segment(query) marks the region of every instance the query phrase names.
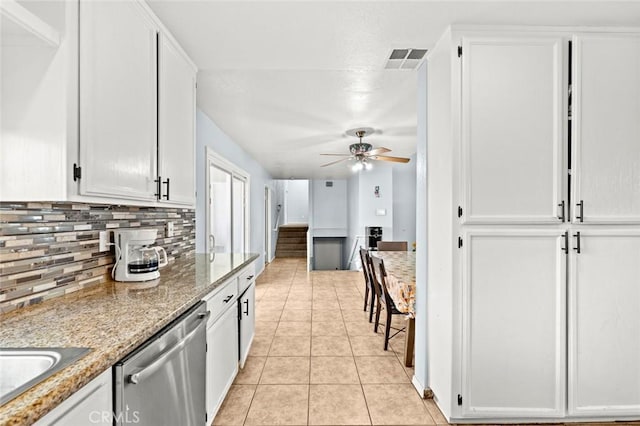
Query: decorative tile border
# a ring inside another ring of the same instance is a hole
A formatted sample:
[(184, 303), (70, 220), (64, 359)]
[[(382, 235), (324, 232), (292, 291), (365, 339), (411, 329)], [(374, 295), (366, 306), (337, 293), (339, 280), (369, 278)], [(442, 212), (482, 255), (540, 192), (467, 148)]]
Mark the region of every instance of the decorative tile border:
[[(193, 254), (195, 249), (195, 210), (188, 209), (122, 206), (74, 203), (24, 203), (0, 202), (0, 313), (62, 295), (105, 281), (114, 261), (113, 252), (98, 252), (99, 231), (123, 228), (154, 228), (158, 230), (156, 245), (164, 247), (170, 260)], [(165, 226), (168, 221), (174, 222), (174, 237), (165, 238)]]

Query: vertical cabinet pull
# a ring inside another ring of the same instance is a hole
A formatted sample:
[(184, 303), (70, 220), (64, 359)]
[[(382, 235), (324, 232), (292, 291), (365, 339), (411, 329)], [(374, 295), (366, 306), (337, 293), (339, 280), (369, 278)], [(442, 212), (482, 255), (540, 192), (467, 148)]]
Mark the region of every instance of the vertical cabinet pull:
[(565, 202), (563, 199), (562, 201), (558, 206), (560, 209), (560, 214), (557, 218), (561, 220), (561, 222), (565, 222)]
[(563, 236), (564, 240), (564, 246), (560, 249), (563, 251), (567, 254), (569, 253), (569, 246), (568, 235), (568, 231), (566, 231)]
[(162, 182), (163, 185), (166, 185), (166, 195), (163, 195), (163, 197), (167, 200), (171, 199), (170, 198), (170, 179), (168, 178), (167, 177), (166, 181)]
[(249, 301), (248, 299), (244, 301), (244, 302), (246, 306), (246, 311), (243, 313), (248, 316), (249, 314)]
[(579, 213), (580, 214), (576, 213), (576, 219), (579, 219), (580, 222), (583, 222), (584, 218), (583, 210), (584, 208), (584, 204), (583, 200), (579, 200), (581, 201), (575, 205), (579, 209)]
[(161, 182), (162, 184), (161, 176), (157, 176), (159, 177), (153, 181), (156, 183), (156, 193), (154, 194), (157, 200), (160, 200), (161, 198)]
[(581, 252), (581, 236), (579, 230), (578, 232), (572, 236), (576, 237), (576, 247), (574, 247), (574, 249), (579, 255)]

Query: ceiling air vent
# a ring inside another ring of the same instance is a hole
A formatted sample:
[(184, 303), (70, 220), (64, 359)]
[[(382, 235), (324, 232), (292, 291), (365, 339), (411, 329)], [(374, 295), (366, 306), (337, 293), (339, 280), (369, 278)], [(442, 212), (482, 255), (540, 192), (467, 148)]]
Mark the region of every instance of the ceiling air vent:
[(412, 70), (417, 68), (422, 61), (428, 49), (393, 49), (385, 65), (385, 69), (399, 69)]

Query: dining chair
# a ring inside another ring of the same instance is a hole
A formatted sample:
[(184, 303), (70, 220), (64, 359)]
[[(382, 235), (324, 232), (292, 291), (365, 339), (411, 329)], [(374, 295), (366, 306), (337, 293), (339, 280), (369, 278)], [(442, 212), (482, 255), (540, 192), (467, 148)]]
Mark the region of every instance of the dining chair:
[(365, 280), (364, 310), (366, 312), (368, 304), (370, 308), (369, 317), (369, 322), (371, 323), (373, 319), (374, 309), (374, 305), (376, 297), (376, 294), (373, 287), (373, 281), (371, 268), (371, 264), (369, 258), (370, 256), (367, 249), (360, 247), (360, 254), (362, 269)]
[[(387, 276), (383, 260), (374, 256), (370, 256), (373, 282), (378, 296), (378, 301), (374, 331), (377, 333), (379, 322), (381, 307), (382, 304), (386, 312), (385, 334), (384, 351), (388, 350), (388, 346), (389, 340), (401, 332), (405, 331), (406, 327), (399, 329), (391, 326), (392, 316), (397, 315), (407, 316), (408, 315), (398, 310), (388, 291), (387, 284)], [(393, 335), (389, 335), (392, 328), (397, 331)]]
[(408, 245), (407, 241), (377, 241), (377, 251), (408, 251)]

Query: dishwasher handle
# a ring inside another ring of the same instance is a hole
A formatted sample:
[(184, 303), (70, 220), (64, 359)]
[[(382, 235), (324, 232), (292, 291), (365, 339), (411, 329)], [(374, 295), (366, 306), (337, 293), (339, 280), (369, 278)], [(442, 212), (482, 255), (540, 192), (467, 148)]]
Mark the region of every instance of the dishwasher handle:
[(195, 336), (202, 325), (206, 323), (212, 312), (208, 311), (204, 313), (199, 314), (200, 321), (198, 325), (191, 331), (180, 341), (172, 347), (163, 353), (151, 363), (136, 373), (130, 375), (128, 379), (129, 383), (134, 384), (138, 384), (161, 368), (167, 359), (171, 358), (176, 353), (184, 349)]

